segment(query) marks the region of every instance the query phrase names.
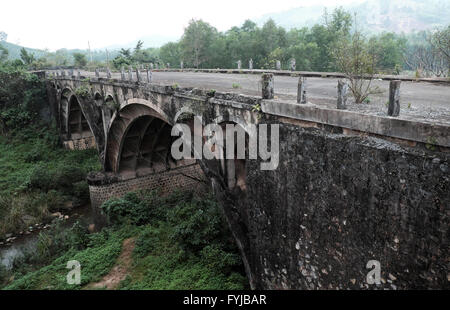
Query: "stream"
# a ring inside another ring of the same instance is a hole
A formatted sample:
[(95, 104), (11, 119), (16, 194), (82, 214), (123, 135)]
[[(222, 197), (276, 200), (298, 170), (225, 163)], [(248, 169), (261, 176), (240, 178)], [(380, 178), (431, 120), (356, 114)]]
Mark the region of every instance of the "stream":
[[(8, 271), (12, 268), (14, 260), (19, 257), (23, 256), (25, 252), (36, 250), (40, 232), (47, 230), (42, 228), (41, 229), (37, 229), (27, 235), (25, 234), (16, 236), (17, 238), (10, 244), (0, 246), (0, 265), (3, 265)], [(90, 204), (89, 204), (76, 208), (68, 212), (65, 212), (64, 216), (68, 215), (70, 217), (64, 221), (63, 226), (65, 228), (69, 228), (78, 220), (85, 221), (89, 223), (93, 223), (93, 213)]]

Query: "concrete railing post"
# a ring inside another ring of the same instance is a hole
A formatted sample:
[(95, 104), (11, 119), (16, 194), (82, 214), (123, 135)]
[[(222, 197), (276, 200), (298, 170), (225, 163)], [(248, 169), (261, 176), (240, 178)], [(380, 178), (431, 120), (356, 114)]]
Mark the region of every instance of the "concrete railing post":
[(290, 62), (290, 67), (291, 71), (295, 71), (296, 69), (296, 59), (294, 58), (292, 58)]
[(242, 64), (241, 60), (238, 60), (237, 63), (238, 70), (241, 70)]
[(281, 63), (278, 59), (276, 62), (276, 70), (281, 70)]
[(139, 68), (137, 66), (136, 68), (136, 76), (137, 82), (140, 82), (141, 81), (141, 77)]
[(151, 83), (152, 77), (152, 73), (150, 69), (148, 67), (146, 71), (147, 77), (147, 82), (150, 83)]
[(80, 70), (77, 70), (77, 78), (80, 79), (81, 79), (81, 74)]
[(182, 60), (180, 63), (180, 68), (183, 69), (184, 69), (184, 63)]
[(62, 70), (61, 72), (61, 76), (65, 77), (66, 73), (65, 70)]
[(170, 63), (167, 63), (167, 69), (170, 69)]
[(100, 77), (99, 70), (97, 67), (95, 70), (95, 74), (96, 78), (99, 78)]
[(123, 65), (121, 68), (121, 80), (125, 80), (125, 73)]
[(73, 69), (69, 69), (69, 77), (73, 77), (74, 75), (74, 70)]
[(338, 92), (337, 105), (337, 109), (346, 109), (348, 94), (348, 84), (343, 81), (339, 80), (338, 83)]
[(249, 61), (249, 70), (253, 70), (253, 61), (251, 58)]
[(157, 62), (155, 65), (155, 69), (158, 70), (159, 68), (159, 64)]
[(298, 83), (297, 98), (297, 103), (300, 104), (306, 104), (306, 78), (302, 76), (299, 79)]
[(262, 87), (262, 99), (273, 99), (274, 97), (274, 75), (270, 73), (264, 73), (262, 76), (262, 81), (261, 79)]
[(388, 116), (395, 116), (393, 117), (399, 116), (400, 112), (400, 87), (401, 81), (399, 80), (392, 80), (394, 81), (390, 81), (389, 95)]
[(106, 68), (107, 78), (109, 79), (113, 78), (112, 77), (111, 71), (110, 71), (109, 67)]
[(133, 81), (132, 68), (133, 67), (129, 66), (128, 75), (128, 79), (129, 81)]

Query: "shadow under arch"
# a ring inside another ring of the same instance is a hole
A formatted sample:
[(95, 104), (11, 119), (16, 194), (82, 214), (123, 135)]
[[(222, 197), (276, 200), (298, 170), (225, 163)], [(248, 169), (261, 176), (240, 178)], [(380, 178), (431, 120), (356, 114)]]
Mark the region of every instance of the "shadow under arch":
[(93, 132), (87, 119), (76, 96), (72, 94), (68, 102), (68, 111), (67, 124), (68, 132), (67, 130), (68, 139), (72, 140), (76, 140), (85, 139), (93, 137), (95, 138)]
[(105, 162), (105, 170), (131, 177), (165, 170), (178, 164), (171, 158), (170, 149), (172, 142), (171, 130), (172, 126), (164, 112), (155, 110), (156, 106), (151, 103), (141, 99), (131, 100), (113, 115), (108, 132), (107, 138)]

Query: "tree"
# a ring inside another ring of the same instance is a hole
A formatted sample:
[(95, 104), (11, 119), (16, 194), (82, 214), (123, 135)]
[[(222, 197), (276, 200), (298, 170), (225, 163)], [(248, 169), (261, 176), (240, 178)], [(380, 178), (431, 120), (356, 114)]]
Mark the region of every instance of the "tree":
[(33, 54), (32, 53), (28, 53), (26, 49), (24, 48), (22, 48), (20, 52), (20, 56), (24, 64), (29, 65), (31, 65), (35, 60), (35, 58)]
[(214, 40), (217, 36), (217, 30), (213, 27), (206, 23), (201, 20), (191, 20), (188, 26), (185, 30), (180, 42), (183, 57), (187, 62), (192, 64), (195, 68), (199, 68), (201, 65), (211, 59), (211, 54), (209, 48)]
[(447, 26), (447, 27), (436, 31), (430, 38), (430, 42), (434, 49), (440, 52), (442, 56), (446, 59), (447, 63), (450, 64), (450, 25)]
[(406, 39), (397, 35), (394, 33), (389, 33), (385, 32), (377, 36), (372, 37), (369, 41), (369, 44), (372, 51), (376, 56), (378, 68), (387, 71), (395, 71), (403, 66), (403, 52), (405, 48), (406, 44)]
[(369, 95), (381, 92), (376, 88), (372, 88), (371, 85), (375, 71), (376, 62), (375, 55), (371, 51), (365, 37), (356, 29), (354, 33), (350, 38), (342, 35), (333, 47), (332, 52), (335, 62), (340, 71), (344, 73), (349, 82), (349, 87), (352, 92), (356, 103), (362, 103), (367, 99)]
[(8, 59), (9, 51), (4, 47), (0, 44), (0, 63), (1, 63), (7, 60)]
[(6, 41), (8, 36), (7, 33), (6, 33), (2, 31), (0, 31), (0, 42)]
[(171, 42), (164, 45), (160, 48), (160, 57), (163, 63), (167, 64), (168, 63), (169, 63), (173, 66), (177, 66), (180, 64), (181, 58), (180, 44), (178, 43)]
[(429, 31), (424, 31), (419, 33), (416, 38), (410, 38), (410, 42), (404, 50), (404, 60), (408, 68), (412, 70), (416, 70), (416, 76), (418, 77), (423, 73), (427, 76), (449, 76), (449, 71), (450, 61), (448, 55), (450, 51), (449, 43), (450, 39), (450, 26), (441, 30), (438, 30), (433, 33)]
[(73, 55), (74, 61), (74, 65), (79, 68), (82, 68), (86, 66), (87, 64), (87, 59), (85, 54), (79, 53), (74, 53)]

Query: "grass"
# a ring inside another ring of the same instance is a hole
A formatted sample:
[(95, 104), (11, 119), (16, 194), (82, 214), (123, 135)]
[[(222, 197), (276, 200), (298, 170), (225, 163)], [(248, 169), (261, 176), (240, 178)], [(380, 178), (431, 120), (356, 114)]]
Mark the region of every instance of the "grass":
[[(138, 290), (149, 289), (205, 289), (220, 290), (227, 289), (236, 290), (249, 289), (244, 273), (242, 263), (217, 203), (210, 197), (199, 198), (191, 195), (178, 193), (166, 198), (160, 197), (157, 193), (141, 191), (137, 193), (131, 193), (120, 199), (113, 199), (103, 205), (114, 224), (97, 233), (90, 234), (77, 223), (70, 229), (63, 232), (55, 226), (47, 235), (41, 235), (39, 244), (44, 243), (50, 246), (38, 246), (38, 250), (28, 254), (34, 259), (26, 258), (22, 259), (20, 266), (14, 273), (12, 282), (10, 274), (3, 274), (3, 280), (0, 273), (0, 286), (3, 281), (4, 289), (82, 289), (100, 280), (112, 270), (122, 250), (122, 244), (125, 239), (133, 237), (137, 240), (132, 255), (132, 267), (124, 281), (119, 283), (118, 288)], [(67, 285), (66, 277), (69, 271), (66, 267), (67, 261), (78, 260), (81, 266), (81, 285)], [(133, 223), (134, 214), (132, 210), (127, 215), (121, 206), (139, 210), (144, 206), (149, 210), (147, 219), (139, 224)], [(26, 265), (33, 261), (34, 268)], [(121, 217), (115, 216), (111, 217), (115, 213), (120, 213)]]
[(0, 183), (0, 238), (9, 233), (16, 233), (35, 223), (45, 221), (50, 213), (63, 208), (68, 202), (72, 202), (76, 205), (86, 203), (88, 199), (88, 188), (85, 179), (87, 173), (101, 169), (96, 150), (76, 151), (63, 150), (58, 144), (54, 129), (44, 127), (39, 129), (33, 128), (25, 129), (8, 137), (0, 136)]

